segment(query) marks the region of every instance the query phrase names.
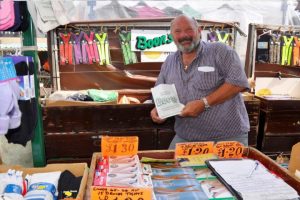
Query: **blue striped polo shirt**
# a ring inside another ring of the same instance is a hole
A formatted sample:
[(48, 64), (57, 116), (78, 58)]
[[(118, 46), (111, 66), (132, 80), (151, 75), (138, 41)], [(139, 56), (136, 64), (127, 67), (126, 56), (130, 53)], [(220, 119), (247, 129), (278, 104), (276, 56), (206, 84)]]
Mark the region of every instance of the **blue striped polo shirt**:
[[(242, 87), (249, 88), (247, 78), (237, 53), (230, 47), (221, 43), (208, 43), (201, 41), (197, 48), (197, 56), (185, 72), (180, 52), (178, 51), (168, 56), (166, 60), (163, 64), (159, 75), (156, 84), (175, 84), (179, 99), (181, 103), (185, 104), (193, 100), (198, 100), (208, 95), (213, 92), (225, 82)], [(212, 106), (210, 110), (202, 112), (199, 116), (194, 118), (190, 117), (184, 117), (176, 116), (175, 124), (174, 128), (177, 135), (184, 139), (191, 141), (211, 140), (237, 136), (245, 133), (249, 131), (249, 120), (242, 95), (239, 93), (231, 99), (219, 104)]]

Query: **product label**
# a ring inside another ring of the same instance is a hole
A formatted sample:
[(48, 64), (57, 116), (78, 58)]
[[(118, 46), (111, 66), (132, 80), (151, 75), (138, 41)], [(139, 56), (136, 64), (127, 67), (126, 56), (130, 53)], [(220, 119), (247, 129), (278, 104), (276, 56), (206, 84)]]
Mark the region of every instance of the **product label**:
[(31, 98), (31, 94), (30, 83), (29, 76), (27, 75), (23, 76), (18, 76), (18, 81), (20, 89), (20, 100), (29, 100)]
[(50, 183), (41, 182), (37, 183), (31, 184), (28, 190), (28, 192), (35, 190), (42, 190), (50, 192), (53, 196), (54, 197), (55, 197), (56, 189), (56, 187), (52, 184)]
[(11, 193), (22, 194), (22, 190), (21, 186), (13, 184), (9, 184), (5, 187), (4, 192), (5, 193)]
[(268, 42), (258, 42), (257, 44), (257, 48), (260, 49), (268, 49)]

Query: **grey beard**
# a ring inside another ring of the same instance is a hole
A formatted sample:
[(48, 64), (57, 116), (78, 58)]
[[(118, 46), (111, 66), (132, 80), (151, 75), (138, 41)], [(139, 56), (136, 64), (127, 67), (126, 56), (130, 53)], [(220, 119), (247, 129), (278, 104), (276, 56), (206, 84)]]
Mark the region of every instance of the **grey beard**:
[(196, 40), (198, 41), (193, 41), (191, 45), (187, 48), (184, 47), (180, 44), (177, 45), (178, 50), (183, 53), (189, 53), (193, 51), (198, 45), (200, 41), (201, 40)]

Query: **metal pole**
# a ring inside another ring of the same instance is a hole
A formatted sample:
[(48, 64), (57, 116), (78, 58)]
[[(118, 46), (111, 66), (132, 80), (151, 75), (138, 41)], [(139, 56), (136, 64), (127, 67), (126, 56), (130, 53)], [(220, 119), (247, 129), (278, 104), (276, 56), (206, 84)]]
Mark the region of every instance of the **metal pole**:
[(37, 124), (36, 124), (34, 137), (31, 142), (32, 142), (32, 149), (33, 163), (35, 167), (40, 167), (45, 166), (45, 154), (44, 137), (42, 120), (42, 116), (41, 107), (39, 99), (40, 94), (39, 87), (39, 81), (37, 77), (39, 59), (38, 58), (37, 50), (36, 31), (32, 21), (31, 17), (28, 17), (30, 21), (29, 24), (27, 31), (22, 33), (24, 52), (23, 50), (23, 55), (28, 56), (32, 56), (34, 61), (34, 72), (35, 90), (35, 94), (37, 101)]

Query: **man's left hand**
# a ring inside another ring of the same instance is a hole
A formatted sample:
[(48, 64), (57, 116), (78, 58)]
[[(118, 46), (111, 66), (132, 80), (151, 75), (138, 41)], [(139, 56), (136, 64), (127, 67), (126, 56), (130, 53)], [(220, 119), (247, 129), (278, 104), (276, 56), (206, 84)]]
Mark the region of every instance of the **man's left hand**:
[(181, 112), (182, 113), (178, 116), (185, 117), (196, 117), (201, 113), (203, 112), (205, 108), (204, 103), (202, 100), (196, 100), (188, 102)]

